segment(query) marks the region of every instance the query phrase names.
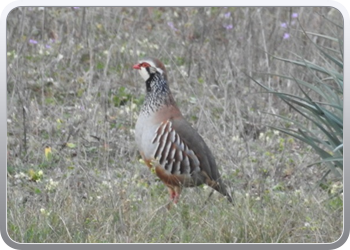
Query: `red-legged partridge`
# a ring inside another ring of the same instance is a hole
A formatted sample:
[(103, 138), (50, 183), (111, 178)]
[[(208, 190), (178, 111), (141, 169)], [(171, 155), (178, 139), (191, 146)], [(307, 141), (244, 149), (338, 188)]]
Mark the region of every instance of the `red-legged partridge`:
[(142, 157), (148, 167), (154, 168), (157, 175), (164, 183), (168, 187), (171, 199), (174, 203), (178, 202), (182, 187), (194, 187), (202, 184), (206, 184), (226, 196), (231, 203), (232, 199), (222, 181), (214, 158), (210, 150), (200, 135), (191, 126), (184, 118), (176, 104), (174, 99), (168, 86), (168, 81), (165, 67), (158, 59), (150, 58), (142, 60), (132, 67), (140, 73), (146, 84), (147, 94), (138, 119), (136, 125), (135, 132), (136, 142)]

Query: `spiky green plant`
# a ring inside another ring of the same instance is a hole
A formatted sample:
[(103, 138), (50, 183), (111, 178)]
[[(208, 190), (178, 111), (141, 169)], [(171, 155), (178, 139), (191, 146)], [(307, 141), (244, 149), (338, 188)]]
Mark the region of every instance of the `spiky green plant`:
[[(305, 59), (303, 56), (295, 55), (297, 59), (294, 60), (273, 56), (273, 58), (303, 68), (312, 75), (312, 82), (299, 79), (295, 77), (281, 74), (272, 74), (283, 79), (294, 82), (300, 91), (298, 95), (276, 91), (252, 78), (252, 80), (270, 93), (276, 96), (284, 102), (304, 119), (297, 120), (283, 115), (273, 114), (293, 126), (285, 127), (270, 126), (271, 128), (280, 131), (297, 139), (311, 146), (322, 159), (319, 161), (309, 165), (308, 167), (316, 164), (323, 163), (328, 167), (321, 180), (322, 181), (328, 174), (332, 172), (337, 176), (341, 177), (343, 169), (343, 38), (307, 32), (303, 30), (304, 34), (317, 50), (324, 62), (315, 63)], [(311, 36), (321, 39), (326, 39), (336, 45), (337, 49), (321, 46), (312, 40)], [(333, 25), (340, 29), (344, 28), (328, 20)]]

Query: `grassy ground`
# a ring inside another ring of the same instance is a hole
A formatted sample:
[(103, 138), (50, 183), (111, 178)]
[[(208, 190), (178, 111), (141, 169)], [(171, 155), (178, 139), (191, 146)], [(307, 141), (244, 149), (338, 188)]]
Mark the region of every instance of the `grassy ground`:
[[(300, 27), (313, 32), (338, 36), (343, 32), (329, 26), (322, 16), (342, 25), (342, 17), (335, 9), (314, 7), (306, 8), (209, 8), (16, 8), (7, 17), (7, 72), (8, 156), (7, 223), (9, 236), (16, 242), (259, 242), (334, 242), (341, 236), (343, 216), (342, 197), (330, 197), (341, 185), (341, 181), (330, 175), (321, 186), (317, 185), (323, 174), (325, 166), (305, 167), (320, 158), (310, 148), (288, 136), (270, 130), (265, 126), (281, 122), (265, 112), (284, 114), (297, 118), (281, 101), (265, 93), (244, 74), (252, 74), (259, 80), (281, 91), (298, 94), (299, 90), (295, 85), (264, 73), (279, 73), (290, 74), (302, 79), (311, 77), (299, 68), (273, 60), (270, 54), (291, 58), (297, 53), (312, 61), (323, 61), (321, 55), (309, 44)], [(132, 67), (144, 55), (159, 57), (167, 66), (171, 89), (184, 115), (201, 134), (213, 152), (223, 177), (236, 201), (234, 207), (216, 192), (205, 205), (211, 188), (201, 187), (184, 190), (179, 204), (168, 211), (165, 207), (168, 201), (168, 193), (163, 184), (140, 162), (134, 139), (134, 127), (145, 93), (144, 83)], [(329, 41), (318, 38), (316, 42), (325, 46), (334, 47)]]

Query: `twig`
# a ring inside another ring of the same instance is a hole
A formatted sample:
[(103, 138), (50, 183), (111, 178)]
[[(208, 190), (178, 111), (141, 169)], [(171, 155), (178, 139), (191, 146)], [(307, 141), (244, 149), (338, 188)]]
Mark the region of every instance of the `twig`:
[(58, 217), (61, 219), (61, 220), (64, 226), (71, 241), (72, 242), (73, 242), (72, 237), (69, 231), (65, 222), (61, 216)]
[(27, 156), (28, 158), (27, 151), (27, 134), (26, 117), (26, 109), (24, 105), (22, 107), (23, 124), (23, 145), (25, 156), (24, 161), (27, 162)]

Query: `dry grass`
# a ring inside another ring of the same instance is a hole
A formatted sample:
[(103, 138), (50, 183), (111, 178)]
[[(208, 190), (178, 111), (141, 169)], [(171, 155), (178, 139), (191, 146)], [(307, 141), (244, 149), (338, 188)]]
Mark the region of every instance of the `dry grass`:
[[(291, 111), (277, 99), (264, 93), (243, 73), (254, 74), (269, 86), (296, 94), (300, 91), (291, 84), (275, 77), (262, 76), (255, 73), (288, 72), (301, 79), (311, 77), (296, 67), (272, 60), (264, 51), (284, 57), (294, 57), (291, 53), (302, 54), (310, 61), (321, 60), (319, 55), (301, 34), (300, 24), (307, 30), (329, 34), (340, 32), (328, 27), (321, 14), (341, 25), (343, 19), (336, 10), (329, 8), (238, 8), (16, 8), (7, 17), (7, 43), (8, 185), (8, 233), (13, 240), (19, 242), (300, 242), (334, 242), (342, 235), (342, 197), (329, 198), (340, 182), (330, 175), (321, 189), (318, 185), (324, 166), (304, 167), (318, 159), (317, 155), (308, 147), (291, 138), (266, 129), (265, 125), (279, 122), (264, 112), (287, 114)], [(145, 94), (144, 84), (132, 66), (143, 54), (158, 57), (167, 65), (170, 86), (183, 113), (204, 138), (212, 150), (223, 176), (235, 199), (236, 207), (232, 206), (217, 193), (204, 205), (210, 191), (208, 187), (185, 189), (180, 203), (169, 212), (164, 207), (168, 200), (168, 192), (161, 182), (140, 163), (134, 140), (134, 125)], [(52, 154), (45, 154), (45, 147), (50, 147)], [(298, 13), (299, 19), (292, 18), (292, 13)], [(291, 34), (288, 39), (282, 39), (285, 33)]]

